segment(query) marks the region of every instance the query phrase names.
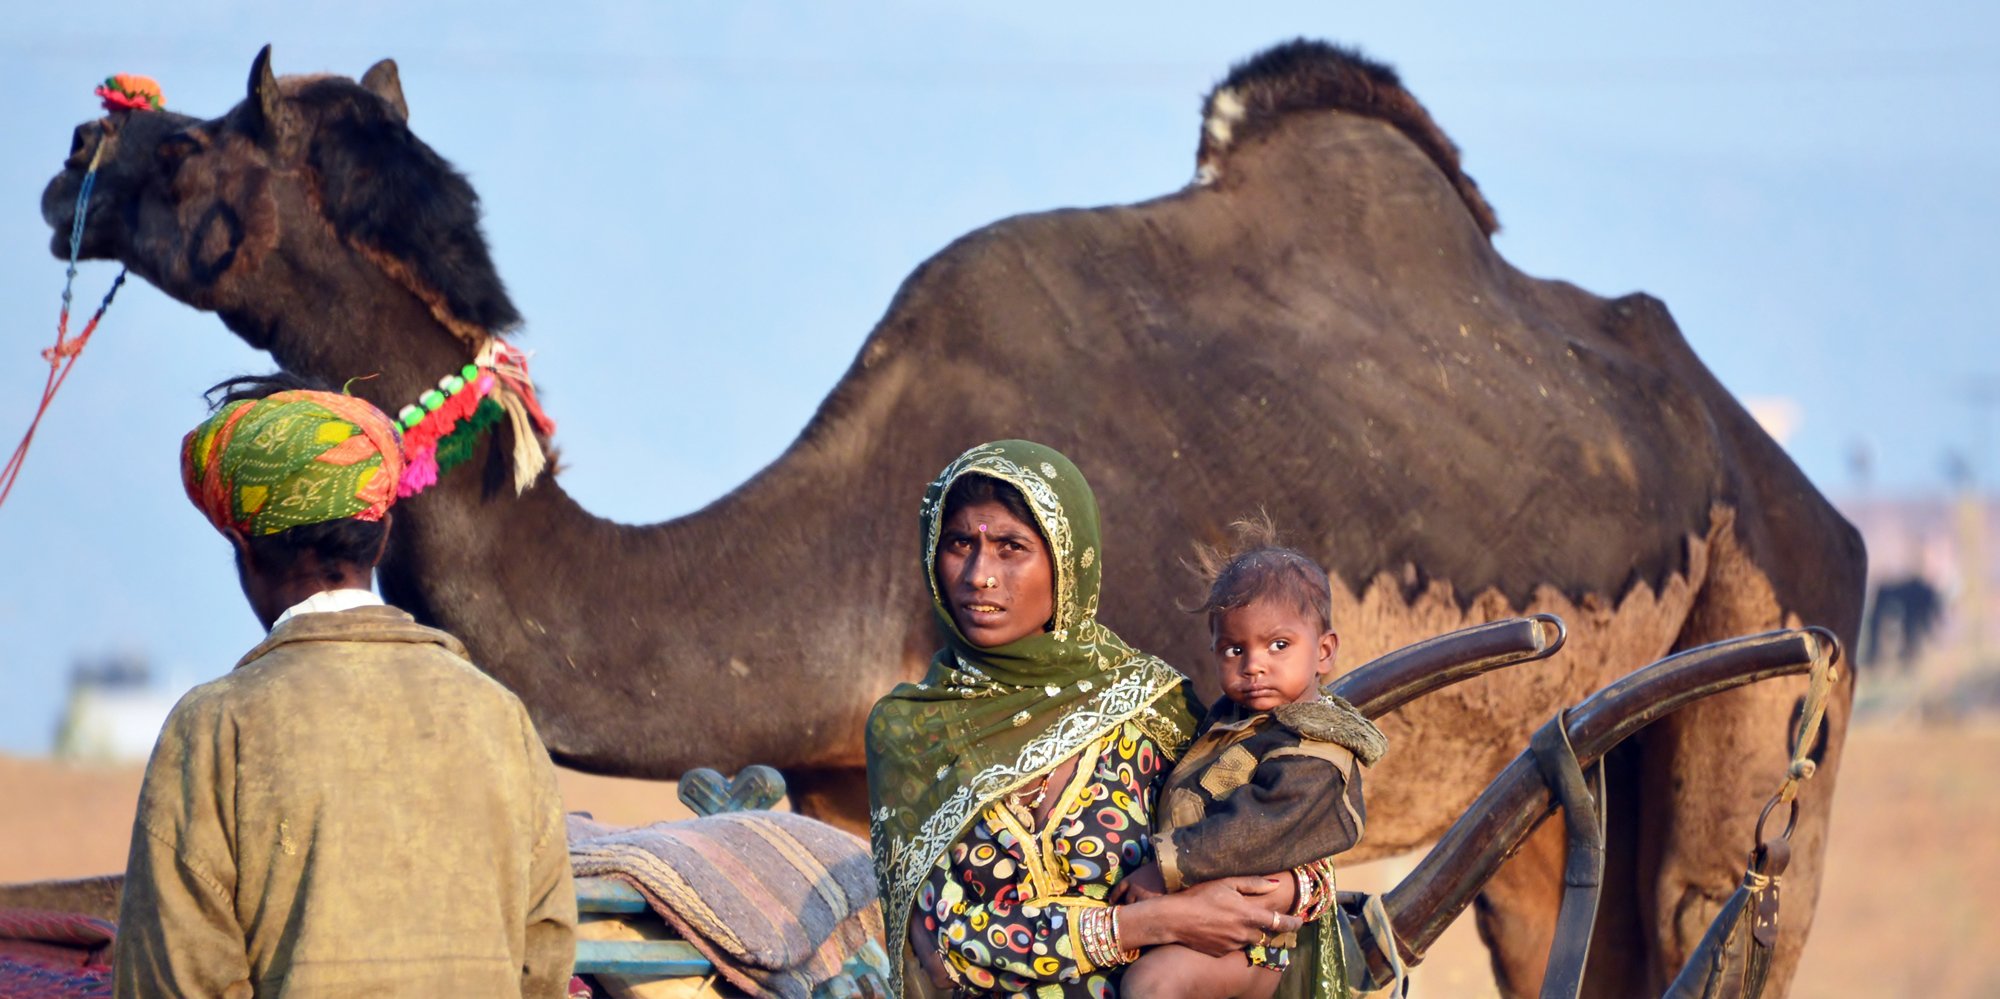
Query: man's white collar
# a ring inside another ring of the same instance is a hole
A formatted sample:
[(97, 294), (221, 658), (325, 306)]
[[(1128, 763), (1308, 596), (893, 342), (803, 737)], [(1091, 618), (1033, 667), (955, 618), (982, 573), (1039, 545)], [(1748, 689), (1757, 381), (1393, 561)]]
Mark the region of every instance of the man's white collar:
[(384, 605), (384, 601), (371, 590), (347, 588), (317, 592), (281, 613), (272, 624), (273, 630), (290, 619), (301, 614), (338, 612), (364, 607)]

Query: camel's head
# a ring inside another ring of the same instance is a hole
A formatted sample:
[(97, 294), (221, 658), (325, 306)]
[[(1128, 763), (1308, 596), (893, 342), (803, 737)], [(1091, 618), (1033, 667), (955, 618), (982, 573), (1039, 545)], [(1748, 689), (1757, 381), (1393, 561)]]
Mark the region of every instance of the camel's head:
[(94, 157), (99, 166), (82, 239), (83, 257), (116, 259), (183, 303), (219, 313), (239, 335), (294, 368), (294, 359), (327, 356), (327, 345), (291, 342), (328, 329), (327, 318), (360, 318), (356, 305), (374, 296), (415, 295), (438, 321), (462, 339), (475, 339), (519, 322), (478, 230), (478, 200), (467, 180), (411, 132), (396, 65), (384, 59), (356, 81), (334, 76), (275, 77), (268, 45), (253, 61), (246, 99), (220, 117), (205, 121), (166, 112), (117, 112), (77, 127), (69, 158), (43, 194), (43, 217), (53, 227), (52, 250), (66, 258), (78, 190)]

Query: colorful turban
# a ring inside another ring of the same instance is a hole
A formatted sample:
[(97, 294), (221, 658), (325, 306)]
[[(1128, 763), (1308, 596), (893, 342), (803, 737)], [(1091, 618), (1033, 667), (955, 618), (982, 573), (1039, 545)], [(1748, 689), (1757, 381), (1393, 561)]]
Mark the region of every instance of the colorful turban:
[(394, 501), (403, 463), (398, 437), (391, 420), (368, 402), (351, 396), (321, 391), (287, 390), (256, 400), (241, 400), (227, 404), (183, 438), (182, 476), (189, 497), (219, 530), (233, 528), (248, 537), (269, 535), (299, 526), (347, 518), (378, 521)]

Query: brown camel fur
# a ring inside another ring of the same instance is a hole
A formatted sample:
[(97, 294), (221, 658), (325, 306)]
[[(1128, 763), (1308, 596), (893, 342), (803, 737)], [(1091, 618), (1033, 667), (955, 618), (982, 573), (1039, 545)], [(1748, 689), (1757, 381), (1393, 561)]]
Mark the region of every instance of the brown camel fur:
[[(1792, 623), (1827, 624), (1852, 644), (1863, 594), (1860, 539), (1695, 357), (1662, 304), (1642, 294), (1611, 300), (1515, 270), (1489, 244), (1493, 216), (1441, 132), (1389, 71), (1342, 50), (1300, 41), (1241, 65), (1211, 96), (1195, 186), (1140, 204), (1005, 219), (955, 241), (909, 276), (848, 372), (792, 446), (757, 476), (692, 516), (643, 527), (590, 516), (547, 474), (519, 497), (510, 486), (505, 432), (466, 469), (403, 505), (381, 584), (392, 601), (463, 637), (483, 666), (525, 698), (554, 754), (575, 767), (652, 777), (766, 761), (786, 770), (803, 808), (855, 822), (862, 798), (861, 726), (870, 704), (894, 683), (914, 677), (935, 645), (921, 579), (914, 504), (930, 475), (970, 443), (1019, 436), (1058, 446), (1089, 473), (1105, 514), (1105, 620), (1137, 644), (1188, 667), (1202, 662), (1201, 629), (1172, 608), (1198, 588), (1179, 568), (1194, 541), (1220, 541), (1229, 521), (1261, 508), (1336, 575), (1335, 613), (1350, 663), (1443, 631), (1508, 615), (1551, 610), (1571, 624), (1568, 649), (1547, 663), (1474, 681), (1411, 705), (1384, 721), (1394, 749), (1369, 778), (1371, 827), (1356, 861), (1429, 843), (1551, 715), (1627, 671), (1677, 649)], [(472, 188), (412, 133), (392, 62), (362, 79), (273, 77), (266, 52), (254, 64), (247, 100), (216, 120), (126, 113), (85, 124), (42, 206), (60, 253), (83, 169), (100, 143), (109, 143), (86, 231), (87, 256), (118, 259), (170, 295), (206, 311), (289, 370), (335, 382), (379, 372), (354, 390), (393, 412), (517, 320), (486, 254)], [(1597, 995), (1658, 991), (1737, 879), (1757, 810), (1783, 773), (1788, 718), (1803, 684), (1775, 682), (1714, 699), (1661, 724), (1615, 764), (1613, 900), (1590, 986)], [(1534, 993), (1554, 911), (1545, 836), (1480, 899), (1479, 920), (1509, 993)], [(1788, 978), (1810, 921), (1850, 692), (1842, 685), (1820, 776), (1807, 791), (1777, 977)]]

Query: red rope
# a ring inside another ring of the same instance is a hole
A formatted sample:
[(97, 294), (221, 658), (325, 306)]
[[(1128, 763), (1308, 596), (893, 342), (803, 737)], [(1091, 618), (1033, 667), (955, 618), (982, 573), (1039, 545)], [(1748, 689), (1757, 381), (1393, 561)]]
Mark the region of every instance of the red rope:
[(73, 368), (126, 277), (122, 269), (96, 312), (75, 338), (68, 338), (69, 309), (66, 304), (60, 312), (56, 343), (40, 352), (50, 367), (40, 403), (23, 438), (0, 473), (0, 505), (4, 505), (23, 467), (27, 453), (43, 417), (49, 409), (55, 396)]
[[(4, 505), (24, 465), (25, 458), (41, 422), (128, 274), (122, 267), (93, 316), (74, 339), (68, 337), (71, 297), (91, 195), (109, 134), (100, 135), (79, 190), (69, 243), (69, 260), (58, 323), (56, 344), (41, 351), (50, 368), (40, 403), (22, 439), (0, 473), (0, 505)], [(117, 73), (94, 90), (108, 115), (107, 129), (127, 114), (161, 110), (165, 102), (158, 84), (149, 77)]]

